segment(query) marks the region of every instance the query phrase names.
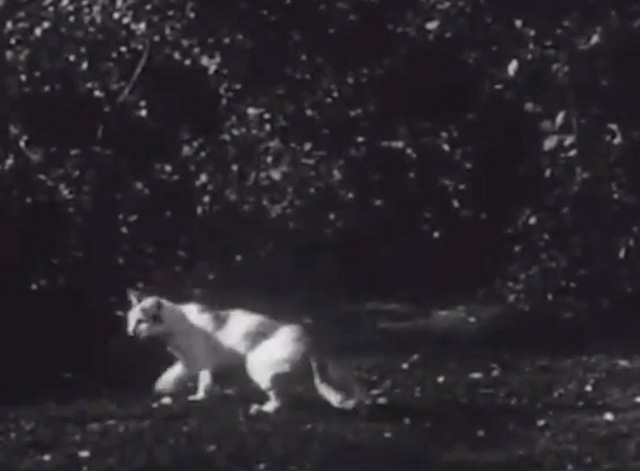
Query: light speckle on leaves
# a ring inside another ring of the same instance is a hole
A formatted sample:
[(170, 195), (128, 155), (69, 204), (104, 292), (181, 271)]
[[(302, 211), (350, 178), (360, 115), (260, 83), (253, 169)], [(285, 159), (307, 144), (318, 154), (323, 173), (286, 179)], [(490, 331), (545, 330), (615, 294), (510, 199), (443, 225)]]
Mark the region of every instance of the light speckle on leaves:
[(616, 360), (616, 363), (619, 367), (624, 368), (629, 368), (631, 367), (631, 363), (629, 360), (623, 359), (618, 359), (620, 360)]
[(566, 117), (567, 113), (566, 110), (562, 110), (556, 115), (555, 122), (555, 129), (557, 130), (564, 124)]
[(559, 142), (559, 138), (557, 135), (553, 134), (546, 137), (543, 142), (543, 151), (549, 151), (553, 149), (557, 146)]
[(612, 133), (609, 137), (610, 142), (615, 146), (619, 145), (623, 143), (623, 140), (622, 133), (618, 124), (614, 123), (607, 123), (607, 129)]
[(434, 31), (439, 28), (440, 22), (440, 21), (436, 19), (426, 22), (425, 25), (425, 29), (429, 31)]
[(163, 397), (155, 403), (154, 402), (153, 407), (156, 407), (161, 405), (163, 406), (167, 406), (173, 404), (173, 400), (172, 397), (168, 396), (165, 396)]

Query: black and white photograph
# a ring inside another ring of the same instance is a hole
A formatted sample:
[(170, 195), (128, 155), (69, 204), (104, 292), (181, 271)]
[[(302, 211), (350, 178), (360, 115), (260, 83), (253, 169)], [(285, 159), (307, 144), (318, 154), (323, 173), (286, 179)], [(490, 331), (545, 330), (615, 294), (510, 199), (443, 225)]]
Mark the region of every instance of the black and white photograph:
[(640, 471), (640, 1), (349, 0), (0, 0), (0, 453), (0, 471), (526, 471)]

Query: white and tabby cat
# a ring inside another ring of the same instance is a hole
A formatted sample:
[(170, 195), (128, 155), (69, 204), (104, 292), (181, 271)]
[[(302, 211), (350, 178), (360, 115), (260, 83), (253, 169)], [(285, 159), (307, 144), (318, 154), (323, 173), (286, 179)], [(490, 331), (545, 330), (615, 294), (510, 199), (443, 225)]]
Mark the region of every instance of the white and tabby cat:
[(128, 295), (131, 305), (126, 315), (128, 334), (138, 338), (157, 338), (163, 341), (177, 360), (156, 381), (155, 392), (162, 395), (173, 395), (191, 378), (197, 378), (197, 390), (188, 399), (203, 400), (212, 388), (212, 373), (225, 368), (244, 368), (249, 377), (268, 397), (265, 403), (252, 405), (249, 411), (271, 413), (279, 409), (287, 397), (296, 390), (312, 388), (331, 405), (340, 409), (352, 409), (365, 405), (368, 401), (366, 394), (351, 372), (335, 358), (330, 358), (327, 352), (319, 352), (306, 329), (300, 324), (282, 322), (261, 314), (241, 309), (211, 310), (197, 303), (176, 304), (164, 298), (155, 296), (142, 297), (139, 293), (129, 290)]

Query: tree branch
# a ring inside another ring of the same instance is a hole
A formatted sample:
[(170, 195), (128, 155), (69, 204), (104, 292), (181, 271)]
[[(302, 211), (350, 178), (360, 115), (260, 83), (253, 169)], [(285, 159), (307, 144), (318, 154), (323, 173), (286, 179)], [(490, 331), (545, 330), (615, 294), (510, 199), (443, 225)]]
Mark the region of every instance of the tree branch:
[(147, 38), (144, 44), (144, 49), (139, 61), (133, 73), (126, 86), (118, 97), (115, 103), (120, 103), (128, 96), (132, 89), (135, 83), (138, 79), (148, 60), (151, 45), (151, 41)]
[[(149, 38), (147, 38), (144, 43), (144, 49), (142, 54), (134, 71), (127, 84), (118, 97), (115, 102), (116, 105), (122, 102), (130, 93), (146, 64), (150, 53), (151, 42)], [(104, 131), (104, 122), (99, 127), (97, 133), (97, 140), (101, 142)], [(113, 109), (108, 107), (107, 110), (107, 115)]]

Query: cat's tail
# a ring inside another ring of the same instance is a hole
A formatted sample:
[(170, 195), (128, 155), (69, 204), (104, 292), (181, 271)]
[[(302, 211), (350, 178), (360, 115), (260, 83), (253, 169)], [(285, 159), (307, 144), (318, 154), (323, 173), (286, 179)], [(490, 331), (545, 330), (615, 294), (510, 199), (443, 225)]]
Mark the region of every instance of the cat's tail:
[(367, 394), (364, 388), (360, 385), (355, 376), (354, 372), (344, 366), (332, 361), (316, 356), (311, 356), (310, 361), (313, 373), (314, 384), (317, 391), (322, 397), (334, 407), (349, 410), (365, 406), (370, 402)]

